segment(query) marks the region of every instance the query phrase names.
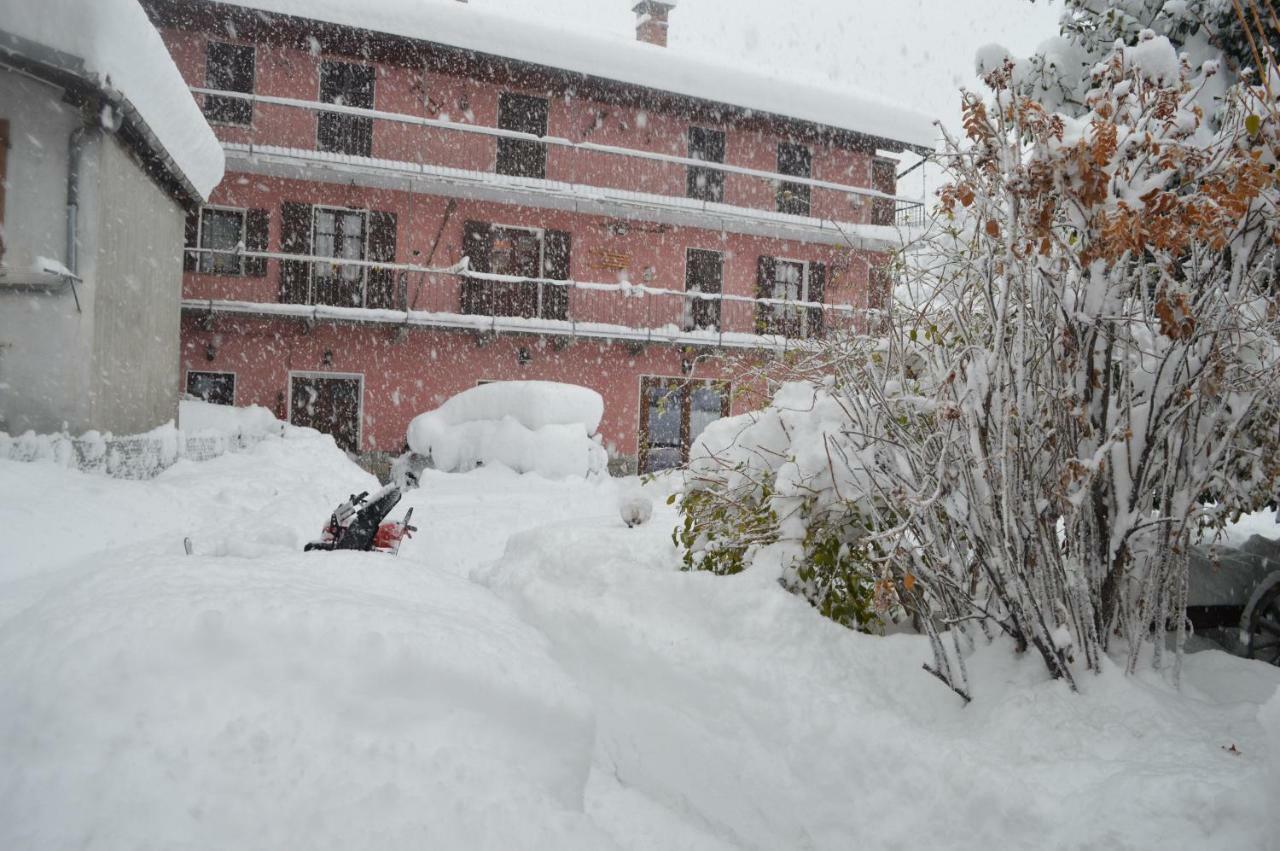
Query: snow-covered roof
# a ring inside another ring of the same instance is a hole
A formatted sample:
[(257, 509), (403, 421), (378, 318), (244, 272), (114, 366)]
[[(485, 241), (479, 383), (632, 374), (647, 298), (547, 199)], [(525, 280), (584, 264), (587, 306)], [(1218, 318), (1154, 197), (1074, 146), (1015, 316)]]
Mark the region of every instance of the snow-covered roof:
[(674, 50), (602, 33), (590, 33), (492, 14), (462, 3), (415, 0), (209, 0), (237, 6), (406, 37), (540, 65), (889, 139), (932, 149), (938, 134), (929, 117), (875, 97), (847, 90), (831, 90), (768, 76), (750, 68), (727, 66)]
[[(40, 65), (57, 64), (59, 71), (76, 74), (110, 95), (124, 98), (128, 118), (141, 125), (137, 129), (166, 163), (175, 178), (204, 201), (224, 176), (224, 155), (218, 141), (201, 112), (161, 38), (137, 0), (0, 0), (0, 46)], [(28, 55), (34, 46), (51, 52), (41, 56)]]

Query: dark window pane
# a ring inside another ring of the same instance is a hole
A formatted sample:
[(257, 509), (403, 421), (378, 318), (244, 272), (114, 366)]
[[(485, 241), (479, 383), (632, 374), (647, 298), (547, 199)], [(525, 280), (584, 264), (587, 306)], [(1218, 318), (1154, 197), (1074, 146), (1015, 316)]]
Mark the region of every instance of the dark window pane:
[(206, 372), (189, 371), (187, 375), (187, 393), (212, 404), (229, 405), (234, 405), (235, 374), (229, 373)]
[[(890, 195), (896, 194), (896, 167), (894, 163), (886, 160), (878, 160), (873, 162), (872, 171), (872, 185), (875, 190)], [(872, 205), (872, 224), (881, 225), (894, 225), (895, 203), (892, 199), (875, 199)]]
[[(722, 255), (718, 252), (699, 249), (689, 249), (687, 253), (686, 268), (686, 291), (691, 292), (711, 293), (718, 294), (722, 292)], [(690, 329), (714, 329), (719, 327), (720, 322), (721, 302), (717, 299), (695, 299), (690, 299), (686, 325)]]
[[(254, 92), (254, 47), (211, 41), (207, 46), (206, 61), (206, 88), (228, 91), (250, 93)], [(204, 105), (204, 112), (210, 121), (248, 126), (252, 119), (252, 105), (251, 101), (221, 96), (206, 95)]]
[[(547, 130), (548, 103), (546, 99), (510, 93), (505, 93), (500, 96), (498, 127), (502, 129), (545, 137)], [(496, 173), (513, 176), (544, 178), (546, 169), (546, 145), (529, 140), (498, 138)]]
[[(801, 144), (783, 143), (778, 146), (778, 172), (785, 175), (812, 178), (812, 160), (809, 148)], [(784, 182), (778, 187), (777, 206), (779, 212), (806, 216), (810, 214), (811, 187), (806, 184)]]
[[(689, 131), (689, 158), (709, 162), (723, 163), (725, 152), (725, 135), (723, 131), (692, 126)], [(695, 167), (687, 167), (687, 196), (700, 200), (718, 202), (723, 200), (724, 173), (717, 170)]]
[[(374, 69), (370, 66), (348, 63), (326, 61), (321, 63), (321, 102), (366, 109), (374, 109)], [(320, 150), (368, 157), (372, 152), (372, 118), (336, 113), (321, 113), (318, 119), (317, 143)]]
[[(235, 252), (241, 248), (243, 238), (244, 214), (237, 211), (206, 209), (202, 211), (200, 229), (200, 248), (215, 251), (224, 251)], [(200, 272), (208, 274), (237, 275), (242, 274), (242, 257), (238, 254), (210, 253), (200, 253), (198, 267)]]

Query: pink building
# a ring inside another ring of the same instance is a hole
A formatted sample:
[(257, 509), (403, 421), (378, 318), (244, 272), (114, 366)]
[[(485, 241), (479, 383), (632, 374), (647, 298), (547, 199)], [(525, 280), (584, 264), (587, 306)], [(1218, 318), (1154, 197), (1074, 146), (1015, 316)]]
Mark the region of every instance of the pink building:
[(325, 0), (144, 0), (225, 148), (228, 174), (206, 207), (188, 221), (181, 366), (187, 391), (219, 402), (266, 405), (284, 419), (326, 430), (353, 453), (400, 452), (408, 420), (476, 382), (522, 378), (564, 380), (596, 388), (607, 402), (602, 432), (617, 466), (656, 469), (678, 463), (705, 422), (755, 403), (734, 365), (803, 346), (835, 326), (860, 323), (884, 295), (878, 272), (903, 223), (920, 205), (896, 199), (896, 153), (930, 145), (930, 123), (910, 111), (720, 68), (664, 49), (671, 3), (637, 3), (637, 42), (592, 38), (494, 17), (466, 5)]

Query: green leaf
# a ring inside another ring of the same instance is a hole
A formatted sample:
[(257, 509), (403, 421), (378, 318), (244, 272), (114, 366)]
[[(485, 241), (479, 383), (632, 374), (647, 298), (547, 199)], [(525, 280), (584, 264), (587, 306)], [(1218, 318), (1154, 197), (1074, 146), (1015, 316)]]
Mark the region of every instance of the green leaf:
[(1255, 114), (1251, 114), (1245, 118), (1245, 130), (1252, 136), (1256, 136), (1259, 132), (1261, 128), (1261, 117)]

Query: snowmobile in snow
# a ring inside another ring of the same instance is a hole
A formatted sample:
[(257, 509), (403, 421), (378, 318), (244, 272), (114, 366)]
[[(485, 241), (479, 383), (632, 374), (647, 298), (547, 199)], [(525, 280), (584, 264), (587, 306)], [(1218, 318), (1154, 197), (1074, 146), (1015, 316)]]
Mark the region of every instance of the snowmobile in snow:
[(305, 545), (304, 551), (331, 551), (336, 550), (373, 551), (397, 555), (404, 539), (409, 537), (418, 529), (410, 524), (413, 508), (409, 509), (402, 521), (383, 522), (403, 497), (403, 491), (398, 484), (389, 484), (370, 496), (368, 491), (353, 495), (334, 510), (319, 539)]

